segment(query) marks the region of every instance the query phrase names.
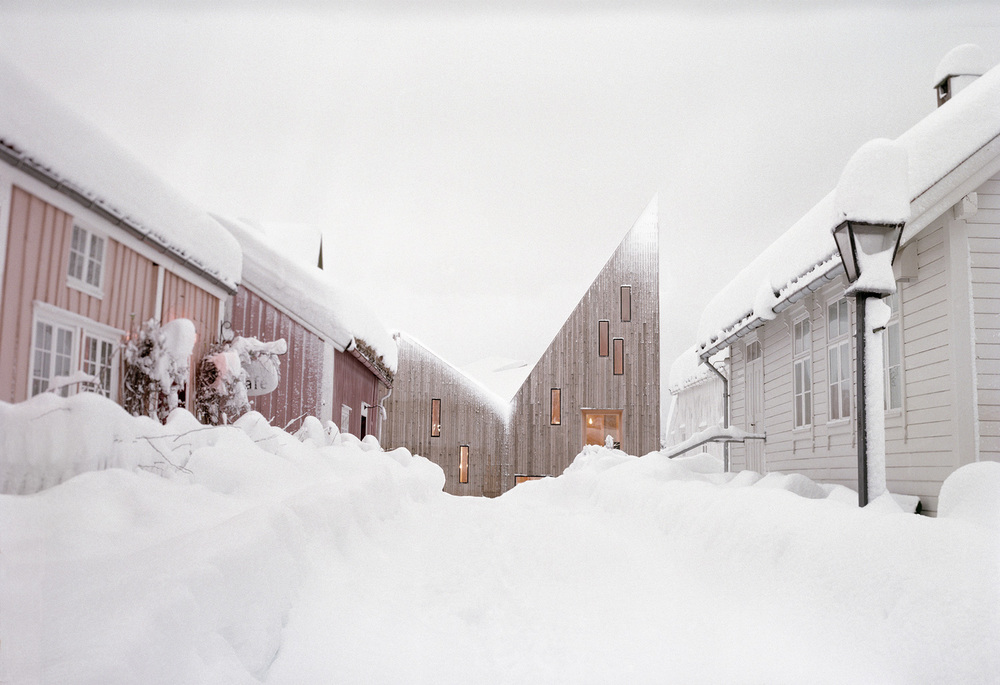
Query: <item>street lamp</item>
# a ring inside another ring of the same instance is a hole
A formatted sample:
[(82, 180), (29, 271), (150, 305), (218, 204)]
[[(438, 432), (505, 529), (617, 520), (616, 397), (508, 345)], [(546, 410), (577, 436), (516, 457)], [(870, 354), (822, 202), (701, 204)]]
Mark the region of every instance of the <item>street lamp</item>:
[(845, 168), (836, 190), (835, 208), (841, 221), (832, 231), (850, 285), (844, 294), (856, 298), (857, 345), (858, 485), (859, 505), (863, 506), (886, 491), (883, 366), (881, 331), (886, 327), (890, 312), (882, 297), (897, 292), (891, 268), (900, 244), (903, 227), (910, 214), (907, 175), (907, 157), (905, 149), (890, 140), (872, 140), (858, 150)]

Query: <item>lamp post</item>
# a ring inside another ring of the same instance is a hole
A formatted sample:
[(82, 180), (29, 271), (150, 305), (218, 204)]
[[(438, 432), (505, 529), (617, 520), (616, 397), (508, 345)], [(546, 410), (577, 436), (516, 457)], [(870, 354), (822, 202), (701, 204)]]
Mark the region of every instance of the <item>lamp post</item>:
[(850, 160), (841, 177), (835, 196), (835, 209), (842, 220), (832, 231), (850, 285), (844, 294), (856, 298), (858, 477), (859, 506), (863, 506), (886, 491), (882, 339), (880, 333), (888, 322), (889, 308), (881, 299), (896, 292), (892, 268), (905, 222), (909, 217), (909, 196), (907, 190), (907, 159), (905, 149), (892, 141), (875, 139), (859, 149)]

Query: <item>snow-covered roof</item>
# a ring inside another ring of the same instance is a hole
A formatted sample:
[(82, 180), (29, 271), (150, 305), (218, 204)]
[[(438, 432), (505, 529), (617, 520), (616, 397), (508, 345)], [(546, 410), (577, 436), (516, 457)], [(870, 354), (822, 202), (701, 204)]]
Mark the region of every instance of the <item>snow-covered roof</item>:
[(235, 290), (241, 275), (240, 245), (203, 210), (188, 201), (95, 127), (82, 120), (31, 83), (8, 63), (0, 61), (0, 157), (118, 224), (138, 237), (156, 245), (176, 259), (230, 290)]
[[(696, 345), (684, 351), (671, 365), (668, 380), (668, 389), (670, 393), (675, 395), (685, 389), (699, 384), (708, 379), (717, 377), (702, 361), (699, 355), (700, 347)], [(717, 369), (722, 366), (728, 356), (728, 347), (710, 357), (710, 361)]]
[(248, 221), (216, 216), (217, 220), (229, 230), (242, 247), (244, 256), (243, 275), (244, 283), (322, 335), (342, 351), (350, 349), (356, 339), (365, 341), (382, 360), (386, 367), (394, 373), (397, 369), (398, 351), (393, 337), (369, 309), (348, 288), (336, 282), (331, 274), (316, 267), (314, 263), (299, 263), (277, 246), (280, 237), (270, 235), (261, 228)]
[[(771, 308), (763, 309), (760, 295), (762, 288), (770, 288), (774, 296), (770, 301), (772, 305), (779, 305), (824, 278), (832, 277), (842, 268), (832, 235), (833, 228), (840, 223), (834, 205), (835, 192), (833, 190), (746, 267), (711, 300), (703, 312), (698, 329), (698, 344), (701, 356), (719, 349), (731, 337), (773, 315)], [(908, 156), (908, 186), (913, 220), (903, 229), (903, 245), (927, 224), (919, 217), (935, 205), (930, 191), (960, 166), (966, 176), (977, 172), (986, 161), (977, 160), (976, 155), (1000, 137), (1000, 67), (994, 67), (896, 139)], [(978, 165), (965, 165), (975, 157)]]
[(533, 369), (525, 361), (493, 356), (482, 359), (463, 366), (460, 370), (466, 375), (475, 379), (501, 397), (509, 399), (513, 398)]

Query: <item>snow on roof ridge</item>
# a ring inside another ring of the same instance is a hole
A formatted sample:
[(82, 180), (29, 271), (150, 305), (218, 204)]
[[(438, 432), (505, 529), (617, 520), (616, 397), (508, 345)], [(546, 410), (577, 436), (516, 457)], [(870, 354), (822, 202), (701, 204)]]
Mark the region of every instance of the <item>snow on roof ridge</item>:
[(172, 257), (207, 276), (229, 290), (235, 290), (241, 276), (240, 250), (235, 240), (203, 210), (186, 199), (105, 134), (44, 92), (5, 60), (0, 61), (0, 135), (1, 157), (69, 196), (86, 208), (92, 209), (166, 250)]
[(299, 263), (273, 246), (274, 237), (245, 220), (236, 219), (215, 215), (216, 219), (229, 230), (242, 246), (245, 263), (245, 284), (261, 289), (260, 295), (272, 300), (328, 338), (341, 352), (350, 349), (356, 339), (363, 340), (375, 350), (389, 370), (396, 373), (398, 365), (398, 349), (390, 333), (371, 311), (327, 272), (316, 267)]
[(511, 401), (503, 398), (477, 379), (464, 372), (461, 368), (457, 367), (413, 335), (400, 330), (395, 330), (392, 334), (393, 338), (400, 337), (422, 348), (458, 374), (477, 389), (484, 393), (487, 398), (492, 401), (508, 421), (511, 414)]
[[(675, 395), (687, 388), (697, 385), (715, 375), (702, 361), (700, 356), (701, 346), (695, 345), (683, 351), (671, 365), (668, 377), (668, 389), (670, 393)], [(728, 350), (726, 349), (712, 355), (710, 362), (718, 368), (718, 363), (726, 359)]]
[[(779, 300), (784, 300), (829, 272), (829, 263), (832, 258), (839, 260), (831, 232), (837, 222), (834, 201), (835, 191), (831, 191), (720, 290), (704, 309), (699, 324), (697, 341), (702, 350), (709, 350), (737, 330), (754, 323), (753, 301), (762, 283), (769, 283)], [(993, 67), (941, 107), (935, 109), (895, 140), (908, 152), (908, 185), (912, 204), (949, 174), (1000, 135), (1000, 67)], [(908, 227), (903, 236), (904, 245), (914, 234)]]

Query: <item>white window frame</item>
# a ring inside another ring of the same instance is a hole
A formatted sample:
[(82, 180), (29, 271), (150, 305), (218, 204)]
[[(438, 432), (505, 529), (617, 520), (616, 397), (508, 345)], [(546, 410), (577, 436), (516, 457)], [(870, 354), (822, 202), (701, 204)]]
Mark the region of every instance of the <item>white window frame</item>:
[[(894, 415), (902, 412), (905, 394), (905, 380), (903, 360), (903, 348), (901, 310), (901, 300), (899, 288), (897, 283), (896, 305), (883, 332), (883, 361), (884, 407), (886, 413)], [(895, 329), (898, 340), (897, 348), (899, 353), (899, 358), (893, 366), (898, 368), (899, 386), (899, 406), (890, 406), (890, 384), (889, 336), (891, 329)], [(886, 298), (886, 305), (891, 307), (890, 296)]]
[[(792, 424), (793, 430), (810, 429), (813, 423), (813, 406), (812, 397), (813, 393), (812, 360), (812, 324), (808, 316), (804, 316), (793, 321), (791, 341), (792, 361)], [(799, 329), (804, 322), (808, 327), (808, 331), (804, 335), (804, 344), (801, 350), (796, 351), (796, 341)], [(800, 392), (796, 387), (799, 375), (808, 376), (808, 383), (804, 382)], [(799, 416), (797, 412), (800, 397), (803, 403), (802, 418), (803, 422), (799, 424)], [(804, 372), (799, 371), (804, 368)]]
[[(111, 386), (108, 390), (110, 399), (118, 401), (118, 364), (120, 352), (120, 341), (125, 335), (124, 331), (100, 323), (78, 314), (61, 309), (45, 302), (35, 301), (33, 305), (32, 332), (28, 376), (28, 396), (32, 397), (35, 366), (35, 357), (37, 324), (41, 322), (60, 328), (73, 330), (70, 374), (83, 369), (83, 342), (86, 337), (92, 337), (98, 340), (111, 343), (114, 347), (111, 366)], [(60, 393), (64, 396), (78, 392), (77, 386), (70, 386), (68, 391)], [(54, 365), (46, 381), (50, 385), (54, 374)]]
[[(850, 306), (847, 297), (841, 296), (827, 302), (825, 312), (827, 332), (827, 410), (827, 422), (832, 424), (848, 423), (853, 415), (853, 380)], [(847, 309), (845, 327), (842, 331), (839, 324), (839, 314), (842, 307)], [(834, 417), (834, 407), (833, 394), (834, 386), (836, 386), (838, 399), (836, 407), (838, 416)], [(838, 307), (837, 326), (830, 315), (830, 308)], [(836, 354), (838, 372), (836, 380), (833, 376), (833, 365), (831, 361)], [(843, 401), (843, 391), (846, 384), (847, 400), (845, 409)], [(844, 364), (846, 358), (846, 373)]]
[[(103, 286), (107, 269), (107, 256), (109, 239), (106, 234), (95, 230), (85, 223), (74, 220), (70, 234), (69, 256), (67, 264), (67, 285), (75, 289), (99, 299), (103, 298), (104, 294)], [(82, 256), (83, 262), (80, 276), (75, 276), (72, 272), (74, 251), (73, 246), (73, 234), (78, 229), (84, 233), (85, 251)], [(96, 284), (88, 281), (88, 270), (92, 261), (91, 252), (92, 244), (95, 239), (101, 240), (100, 265), (100, 272)]]

